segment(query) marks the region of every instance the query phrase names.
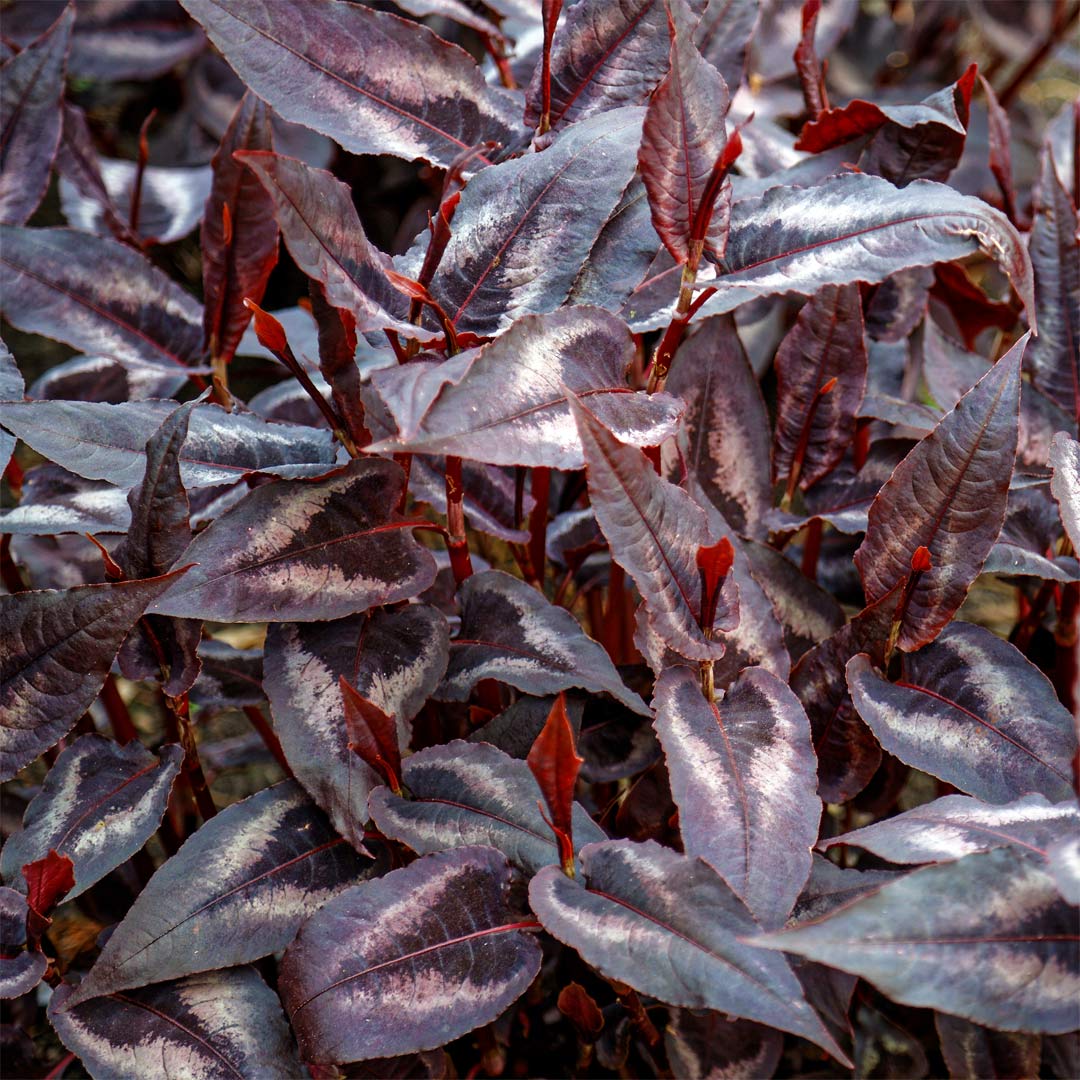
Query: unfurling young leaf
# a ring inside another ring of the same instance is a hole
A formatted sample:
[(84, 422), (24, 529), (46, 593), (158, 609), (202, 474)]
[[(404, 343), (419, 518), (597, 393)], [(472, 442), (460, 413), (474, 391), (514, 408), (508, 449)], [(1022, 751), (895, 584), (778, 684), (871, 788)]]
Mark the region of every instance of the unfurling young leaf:
[(542, 792), (550, 815), (549, 823), (556, 837), (563, 871), (569, 876), (574, 875), (574, 855), (572, 813), (574, 790), (579, 770), (584, 760), (576, 752), (574, 736), (566, 710), (564, 694), (560, 693), (556, 698), (544, 727), (534, 742), (526, 761)]
[(342, 675), (339, 679), (350, 749), (360, 756), (368, 766), (376, 771), (397, 795), (401, 794), (401, 758), (395, 721), (372, 702), (365, 698)]

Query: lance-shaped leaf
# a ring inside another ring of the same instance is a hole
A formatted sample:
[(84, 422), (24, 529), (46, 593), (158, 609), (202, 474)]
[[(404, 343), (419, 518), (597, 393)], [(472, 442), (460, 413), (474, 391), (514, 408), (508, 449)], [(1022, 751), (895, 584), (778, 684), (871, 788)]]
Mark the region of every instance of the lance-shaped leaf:
[(3, 226), (0, 230), (0, 286), (4, 317), (21, 330), (56, 339), (90, 355), (105, 355), (142, 362), (174, 374), (200, 362), (202, 306), (140, 253), (112, 238), (96, 237), (71, 229), (40, 229)]
[(1051, 491), (1058, 504), (1066, 532), (1076, 551), (1080, 551), (1080, 444), (1065, 432), (1060, 432), (1055, 435), (1051, 445), (1050, 461), (1053, 471), (1051, 482)]
[(518, 128), (514, 97), (486, 85), (473, 59), (421, 24), (340, 0), (309, 0), (301, 9), (284, 8), (273, 0), (184, 0), (184, 7), (202, 26), (243, 81), (282, 117), (328, 135), (354, 154), (387, 154), (449, 166), (464, 151), (488, 139), (507, 146)]
[(579, 270), (634, 173), (642, 118), (641, 109), (625, 109), (571, 126), (544, 152), (528, 154), (483, 170), (466, 185), (454, 216), (452, 235), (429, 289), (458, 330), (489, 336), (504, 330), (520, 315), (552, 311), (566, 300)]
[(777, 417), (773, 463), (773, 480), (787, 479), (789, 491), (793, 491), (796, 481), (803, 490), (830, 472), (841, 460), (855, 433), (856, 416), (865, 391), (868, 361), (860, 295), (857, 285), (825, 287), (803, 306), (794, 325), (779, 346), (774, 360), (777, 382)]
[(364, 697), (342, 676), (339, 681), (343, 702), (346, 728), (350, 749), (356, 754), (391, 787), (395, 794), (401, 794), (401, 756), (395, 719)]
[(45, 194), (62, 127), (61, 100), (63, 94), (65, 63), (75, 16), (74, 7), (66, 7), (55, 22), (40, 38), (6, 61), (0, 69), (0, 128), (4, 132), (0, 147), (0, 223), (20, 225), (30, 218)]
[(81, 736), (60, 754), (24, 815), (22, 830), (9, 838), (0, 857), (0, 876), (15, 888), (23, 887), (20, 868), (55, 851), (72, 859), (75, 883), (66, 898), (73, 899), (137, 852), (156, 830), (164, 813), (172, 785), (183, 759), (183, 751), (176, 745), (166, 745), (156, 757), (135, 740), (122, 748), (99, 734)]
[(1028, 338), (1024, 337), (964, 396), (938, 426), (907, 455), (878, 494), (870, 509), (866, 537), (854, 557), (868, 601), (876, 601), (911, 573), (911, 558), (920, 546), (929, 551), (931, 567), (917, 579), (907, 603), (898, 643), (901, 649), (912, 650), (932, 641), (958, 610), (998, 536), (1003, 523), (1017, 443), (1021, 361)]
[[(551, 53), (551, 98), (550, 127), (556, 128), (623, 105), (643, 105), (668, 68), (669, 40), (665, 5), (659, 0), (585, 0), (567, 7)], [(536, 127), (542, 112), (541, 71), (538, 65), (527, 95), (525, 123)]]
[(654, 725), (665, 752), (673, 797), (680, 810), (680, 830), (686, 854), (699, 856), (717, 870), (763, 927), (782, 926), (809, 876), (821, 809), (809, 722), (797, 698), (779, 679), (760, 668), (748, 668), (714, 703), (704, 699), (696, 672), (680, 667), (665, 671), (656, 684)]
[(934, 1018), (942, 1055), (951, 1078), (963, 1078), (1019, 1076), (1039, 1076), (1041, 1057), (1041, 1040), (1039, 1035), (1020, 1032), (999, 1032), (944, 1013), (936, 1013)]
[[(698, 488), (739, 535), (764, 539), (767, 531), (764, 519), (773, 502), (769, 471), (770, 447), (768, 414), (758, 384), (731, 316), (707, 318), (677, 350), (666, 386), (669, 392), (687, 402), (678, 444), (687, 472), (693, 476)], [(669, 443), (664, 455), (665, 473), (673, 479), (681, 469)]]
[(536, 738), (525, 760), (543, 794), (549, 813), (549, 823), (556, 837), (562, 869), (567, 873), (572, 873), (574, 866), (573, 825), (572, 821), (573, 797), (578, 775), (584, 760), (577, 754), (574, 731), (567, 712), (564, 694), (560, 693), (552, 706), (545, 724)]
[(668, 1004), (721, 1011), (809, 1038), (844, 1063), (846, 1059), (805, 1000), (799, 984), (786, 962), (776, 963), (763, 951), (743, 943), (742, 938), (755, 934), (757, 923), (722, 879), (702, 860), (677, 854), (653, 842), (610, 841), (586, 846), (580, 854), (585, 880), (567, 878), (556, 866), (543, 869), (530, 882), (529, 902), (548, 932), (577, 951), (606, 978), (619, 980)]
[(26, 897), (12, 888), (0, 887), (0, 1000), (18, 997), (32, 990), (41, 980), (49, 964), (49, 958), (38, 949), (27, 947), (27, 919), (29, 912)]
[(240, 1078), (247, 1080), (287, 1080), (303, 1073), (278, 997), (249, 966), (196, 975), (98, 999), (72, 1006), (73, 989), (65, 984), (57, 988), (49, 1002), (49, 1018), (65, 1046), (77, 1054), (92, 1076), (134, 1080), (151, 1075), (181, 1075)]
[(723, 256), (730, 211), (731, 185), (724, 187), (727, 114), (731, 99), (723, 76), (702, 56), (692, 37), (693, 26), (690, 8), (680, 0), (667, 5), (671, 36), (670, 69), (650, 98), (645, 117), (638, 160), (640, 172), (647, 191), (654, 229), (677, 263), (697, 262), (703, 249), (714, 260)]
[(658, 636), (677, 653), (694, 660), (719, 659), (724, 653), (723, 641), (713, 640), (711, 632), (731, 630), (738, 622), (737, 588), (729, 577), (712, 626), (703, 629), (702, 587), (697, 564), (698, 551), (715, 543), (704, 512), (686, 492), (658, 476), (642, 451), (619, 442), (574, 396), (569, 397), (585, 453), (590, 498), (598, 522), (611, 547), (613, 558), (631, 575), (648, 609), (650, 624)]
[(250, 962), (285, 948), (301, 924), (330, 898), (359, 879), (364, 861), (333, 829), (295, 781), (287, 780), (226, 808), (201, 827), (155, 873), (106, 944), (94, 966), (72, 995), (72, 1004), (120, 991), (212, 969)]
[(607, 692), (634, 711), (648, 716), (648, 709), (638, 696), (624, 685), (604, 648), (585, 634), (572, 614), (562, 607), (550, 604), (538, 590), (502, 571), (487, 571), (470, 576), (457, 591), (462, 614), (459, 636), (451, 642), (446, 678), (437, 692), (441, 698), (463, 702), (481, 679), (497, 679), (531, 695), (553, 694), (577, 686), (595, 693)]
[(673, 1074), (691, 1080), (718, 1080), (722, 1077), (743, 1078), (765, 1077), (774, 1075), (783, 1051), (784, 1040), (782, 1032), (745, 1020), (732, 1020), (717, 1011), (671, 1010), (671, 1018), (664, 1032), (665, 1047)]
[(152, 613), (233, 622), (336, 619), (418, 595), (435, 580), (435, 561), (411, 534), (412, 524), (395, 513), (403, 484), (401, 469), (388, 459), (371, 458), (354, 462), (322, 481), (283, 481), (259, 487), (197, 535), (184, 553), (184, 560), (198, 563), (188, 588), (173, 590), (155, 604)]
[(467, 847), (429, 856), (343, 893), (307, 922), (287, 952), (281, 966), (280, 989), (305, 1060), (345, 1062), (436, 1048), (496, 1018), (523, 993), (540, 969), (541, 950), (533, 935), (523, 932), (537, 924), (514, 913), (506, 899), (513, 872), (502, 855), (490, 847)]
[(438, 685), (447, 664), (449, 632), (445, 618), (433, 608), (413, 604), (396, 611), (381, 610), (327, 623), (272, 623), (267, 634), (264, 683), (278, 738), (296, 777), (330, 817), (336, 829), (356, 846), (362, 847), (368, 795), (379, 779), (350, 748), (339, 681), (344, 676), (363, 696), (397, 721), (400, 747), (409, 746), (412, 719)]
[(0, 779), (9, 780), (24, 766), (67, 734), (96, 698), (125, 635), (151, 601), (165, 591), (183, 570), (143, 581), (81, 586), (61, 591), (30, 591), (0, 597), (0, 622), (5, 628), (0, 640)]
[(273, 217), (274, 203), (258, 181), (233, 155), (236, 151), (270, 150), (272, 145), (269, 110), (262, 101), (249, 91), (241, 100), (212, 161), (213, 179), (200, 234), (205, 305), (203, 322), (204, 346), (222, 365), (230, 360), (250, 319), (250, 311), (242, 305), (245, 297), (261, 304), (267, 281), (278, 256), (278, 229)]
[(939, 1010), (1002, 1030), (1059, 1033), (1075, 1028), (1075, 1000), (1080, 987), (1075, 909), (1061, 899), (1047, 870), (1037, 860), (1009, 847), (913, 872), (830, 914), (756, 940), (759, 945), (802, 955), (867, 979), (896, 1002)]
[[(544, 866), (561, 863), (554, 835), (541, 810), (543, 794), (527, 764), (486, 743), (455, 741), (441, 746), (429, 747), (405, 759), (403, 780), (411, 798), (394, 795), (387, 787), (377, 788), (369, 798), (372, 820), (382, 832), (424, 854), (475, 844), (494, 846), (525, 873), (534, 873)], [(605, 839), (605, 835), (579, 804), (573, 804), (572, 821), (576, 846)]]
[(50, 915), (75, 885), (73, 862), (69, 856), (60, 854), (54, 850), (49, 850), (46, 855), (23, 866), (20, 870), (25, 883), (28, 910), (27, 935), (33, 945), (38, 945), (42, 935), (52, 922)]
[[(76, 474), (130, 488), (143, 481), (146, 470), (146, 444), (177, 405), (175, 401), (144, 401), (109, 404), (93, 401), (36, 401), (0, 404), (0, 424), (45, 457)], [(289, 476), (321, 475), (333, 467), (336, 447), (330, 432), (300, 425), (272, 423), (250, 413), (230, 413), (212, 404), (197, 406), (190, 419), (188, 436), (180, 451), (180, 475), (187, 488), (230, 483), (256, 471)]]
[(390, 284), (384, 272), (392, 267), (390, 259), (369, 242), (359, 221), (349, 187), (324, 170), (315, 169), (296, 159), (262, 151), (243, 151), (236, 156), (256, 176), (268, 195), (288, 250), (301, 270), (323, 286), (328, 303), (352, 312), (360, 331), (392, 327), (415, 336), (416, 328), (408, 321), (408, 299)]
[[(537, 316), (523, 316), (504, 334), (480, 350), (463, 374), (456, 371), (455, 359), (438, 367), (448, 370), (447, 380), (411, 432), (369, 446), (369, 452), (385, 453), (403, 450), (456, 455), (499, 465), (545, 466), (567, 470), (583, 467), (580, 438), (565, 396), (568, 389), (587, 402), (589, 409), (624, 442), (644, 446), (658, 445), (675, 431), (680, 404), (669, 395), (645, 395), (629, 389), (625, 372), (634, 359), (634, 344), (624, 322), (598, 308), (576, 306)], [(406, 371), (416, 363), (388, 372)]]
[(1075, 802), (1050, 803), (1043, 795), (1032, 794), (1003, 805), (995, 806), (967, 796), (947, 796), (863, 828), (823, 841), (822, 848), (843, 844), (861, 847), (891, 862), (904, 864), (952, 861), (969, 854), (1005, 846), (1014, 846), (1044, 857), (1055, 840), (1080, 828), (1080, 811)]
[(1051, 150), (1047, 148), (1043, 154), (1029, 247), (1034, 272), (1035, 308), (1039, 321), (1039, 336), (1031, 341), (1025, 360), (1025, 369), (1030, 371), (1034, 385), (1065, 409), (1069, 415), (1080, 420), (1080, 238), (1080, 222), (1071, 197), (1060, 180)]
[(883, 747), (906, 763), (927, 772), (984, 801), (1001, 805), (1032, 791), (1058, 801), (1071, 797), (1070, 762), (1076, 750), (1076, 735), (1068, 710), (1060, 704), (1050, 681), (1013, 646), (981, 627), (957, 622), (946, 629), (934, 644), (906, 657), (901, 678), (894, 684), (884, 680), (865, 656), (855, 657), (847, 666), (848, 687), (861, 717), (871, 728)]

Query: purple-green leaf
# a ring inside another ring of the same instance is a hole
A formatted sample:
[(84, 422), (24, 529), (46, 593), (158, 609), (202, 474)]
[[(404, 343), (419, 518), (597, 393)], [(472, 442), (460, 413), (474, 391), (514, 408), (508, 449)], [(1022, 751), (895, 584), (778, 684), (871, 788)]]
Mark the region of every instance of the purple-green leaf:
[(26, 889), (20, 868), (55, 851), (72, 859), (75, 884), (65, 897), (73, 899), (137, 852), (156, 830), (165, 811), (169, 794), (183, 759), (183, 751), (177, 745), (165, 745), (156, 757), (135, 740), (122, 748), (99, 734), (82, 735), (60, 754), (25, 813), (22, 830), (11, 836), (0, 854), (0, 876), (15, 889)]
[(349, 1062), (436, 1048), (496, 1018), (523, 993), (540, 970), (541, 950), (534, 936), (524, 931), (537, 925), (514, 912), (507, 901), (513, 872), (503, 855), (489, 847), (466, 847), (421, 858), (408, 866), (345, 891), (306, 923), (281, 961), (280, 990), (305, 1059), (320, 1062)]
[(73, 1003), (221, 967), (247, 963), (285, 948), (302, 923), (329, 899), (361, 878), (365, 862), (336, 832), (295, 781), (287, 780), (226, 808), (201, 827), (155, 873), (109, 939), (96, 962), (70, 998)]
[(948, 627), (933, 644), (905, 657), (901, 677), (895, 684), (884, 680), (864, 654), (854, 658), (847, 664), (847, 680), (854, 704), (883, 747), (906, 763), (931, 774), (986, 802), (1003, 805), (1027, 793), (1040, 793), (1055, 801), (1070, 798), (1072, 791), (1070, 762), (1078, 747), (1073, 722), (1048, 679), (1014, 647), (980, 626), (959, 622)]
[(680, 832), (686, 854), (703, 858), (720, 874), (763, 927), (782, 926), (810, 874), (812, 849), (816, 841), (821, 809), (809, 722), (797, 698), (779, 679), (760, 668), (748, 668), (712, 704), (703, 697), (696, 671), (682, 667), (667, 669), (657, 681), (654, 702), (656, 731), (664, 748), (673, 797), (680, 810)]
[(395, 512), (404, 480), (400, 468), (388, 459), (372, 458), (353, 462), (321, 481), (280, 481), (257, 488), (196, 536), (181, 558), (195, 564), (187, 587), (171, 591), (154, 605), (154, 614), (232, 622), (271, 621), (323, 621), (341, 618), (415, 596), (432, 584), (436, 570), (433, 558), (412, 536), (412, 524)]
[[(527, 764), (486, 743), (467, 743), (459, 740), (419, 751), (405, 760), (402, 779), (410, 797), (396, 796), (387, 787), (378, 787), (370, 797), (371, 818), (382, 833), (406, 844), (421, 855), (474, 844), (494, 846), (523, 871), (531, 875), (545, 866), (560, 863), (554, 832), (545, 821), (541, 791)], [(575, 847), (607, 838), (579, 804), (573, 804), (573, 834)]]

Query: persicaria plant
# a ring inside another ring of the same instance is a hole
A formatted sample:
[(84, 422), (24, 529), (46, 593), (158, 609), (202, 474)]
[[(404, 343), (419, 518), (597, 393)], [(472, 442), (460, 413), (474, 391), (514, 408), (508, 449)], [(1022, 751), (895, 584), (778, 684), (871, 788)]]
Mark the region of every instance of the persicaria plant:
[(1068, 46), (1080, 5), (1070, 2), (695, 0), (11, 0), (1, 6), (0, 457), (0, 768), (5, 785), (0, 880), (2, 1043), (6, 1077), (194, 1077), (1073, 1077), (1080, 1073), (1080, 840), (1077, 635), (1080, 604), (1080, 104)]

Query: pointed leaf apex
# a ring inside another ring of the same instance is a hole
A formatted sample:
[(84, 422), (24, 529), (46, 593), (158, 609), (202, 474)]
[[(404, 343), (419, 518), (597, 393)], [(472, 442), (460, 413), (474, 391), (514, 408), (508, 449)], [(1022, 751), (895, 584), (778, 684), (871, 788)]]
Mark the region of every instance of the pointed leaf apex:
[(401, 777), (401, 758), (395, 721), (372, 702), (360, 694), (343, 675), (338, 678), (343, 701), (349, 748), (359, 756), (377, 773), (381, 776), (396, 795), (402, 794)]
[(565, 706), (565, 694), (559, 693), (550, 711), (546, 723), (534, 742), (526, 761), (541, 790), (551, 815), (550, 825), (556, 837), (563, 871), (570, 877), (574, 877), (574, 858), (572, 836), (572, 814), (574, 790), (579, 770), (584, 760), (576, 752), (573, 732)]
[(930, 553), (926, 546), (920, 545), (913, 554), (911, 562), (911, 571), (917, 573), (924, 573), (929, 571), (932, 567), (932, 561)]
[(252, 312), (254, 319), (254, 326), (259, 343), (265, 348), (275, 353), (283, 353), (288, 347), (287, 339), (282, 324), (273, 316), (262, 309), (250, 298), (244, 298), (243, 305)]
[(725, 580), (732, 568), (734, 560), (734, 549), (729, 539), (724, 537), (714, 545), (699, 547), (696, 556), (696, 563), (701, 577), (701, 622), (702, 630), (708, 633), (713, 625), (722, 588)]

